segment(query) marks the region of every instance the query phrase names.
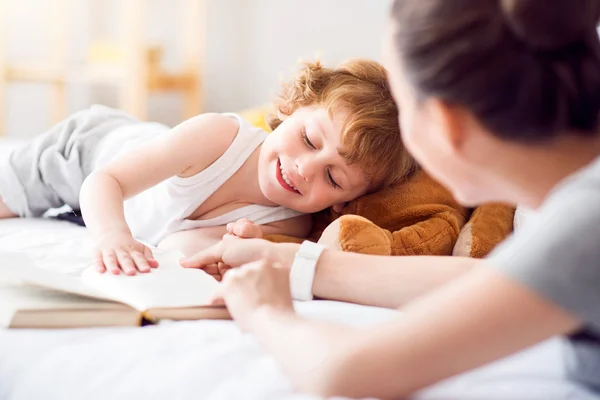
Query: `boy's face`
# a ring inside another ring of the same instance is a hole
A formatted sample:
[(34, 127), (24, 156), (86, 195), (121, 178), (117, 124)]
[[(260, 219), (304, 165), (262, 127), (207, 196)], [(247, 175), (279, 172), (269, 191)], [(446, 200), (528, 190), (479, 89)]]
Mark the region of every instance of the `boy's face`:
[(361, 169), (354, 165), (348, 166), (337, 151), (341, 146), (342, 128), (346, 113), (337, 112), (330, 118), (326, 109), (319, 107), (302, 107), (286, 118), (267, 138), (262, 145), (258, 167), (259, 173), (259, 184), (264, 195), (270, 200), (285, 207), (306, 213), (313, 213), (335, 205), (338, 209), (345, 203), (367, 192), (368, 182)]

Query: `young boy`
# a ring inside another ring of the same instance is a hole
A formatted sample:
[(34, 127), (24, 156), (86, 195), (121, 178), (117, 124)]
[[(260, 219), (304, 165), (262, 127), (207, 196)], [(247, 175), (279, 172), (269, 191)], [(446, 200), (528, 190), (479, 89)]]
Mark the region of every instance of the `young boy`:
[(333, 69), (324, 68), (320, 63), (307, 63), (291, 83), (285, 85), (275, 104), (277, 111), (268, 121), (274, 131), (268, 134), (234, 114), (203, 114), (186, 121), (171, 130), (161, 124), (140, 122), (121, 112), (100, 106), (77, 113), (26, 145), (14, 151), (9, 158), (0, 162), (0, 218), (40, 216), (47, 210), (66, 204), (80, 210), (96, 244), (95, 262), (99, 271), (133, 275), (137, 271), (146, 272), (157, 265), (149, 248), (143, 244), (184, 247), (191, 242), (205, 246), (213, 243), (227, 233), (226, 224), (245, 218), (261, 226), (262, 232), (304, 236), (310, 228), (310, 214), (332, 206), (337, 207), (365, 193), (399, 180), (408, 175), (415, 165), (402, 146), (398, 126), (398, 113), (390, 92), (383, 67), (373, 61), (354, 60)]

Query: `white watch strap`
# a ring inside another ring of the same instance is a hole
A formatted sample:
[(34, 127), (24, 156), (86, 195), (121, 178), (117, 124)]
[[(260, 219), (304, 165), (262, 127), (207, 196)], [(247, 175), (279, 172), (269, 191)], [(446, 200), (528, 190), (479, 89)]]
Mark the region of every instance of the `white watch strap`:
[(325, 247), (316, 243), (304, 240), (295, 256), (290, 272), (290, 288), (293, 300), (297, 300), (308, 301), (313, 299), (312, 288), (317, 263), (319, 258)]

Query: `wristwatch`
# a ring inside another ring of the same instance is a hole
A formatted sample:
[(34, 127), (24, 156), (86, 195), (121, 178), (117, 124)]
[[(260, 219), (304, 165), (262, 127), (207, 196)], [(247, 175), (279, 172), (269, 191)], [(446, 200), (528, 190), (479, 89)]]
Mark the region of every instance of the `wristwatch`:
[(316, 243), (308, 241), (304, 241), (296, 254), (290, 272), (290, 287), (292, 298), (295, 300), (308, 301), (313, 299), (312, 288), (317, 263), (319, 258), (325, 247)]

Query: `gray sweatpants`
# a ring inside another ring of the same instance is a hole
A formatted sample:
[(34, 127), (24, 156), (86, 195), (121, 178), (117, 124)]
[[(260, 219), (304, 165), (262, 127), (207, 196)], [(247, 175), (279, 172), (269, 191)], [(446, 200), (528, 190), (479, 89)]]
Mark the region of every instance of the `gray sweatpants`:
[(143, 127), (151, 124), (141, 122), (123, 112), (99, 105), (94, 105), (88, 109), (77, 112), (31, 141), (15, 149), (8, 158), (0, 160), (0, 197), (8, 208), (14, 213), (23, 217), (31, 217), (40, 216), (50, 209), (60, 207), (66, 204), (75, 209), (79, 209), (79, 194), (83, 181), (98, 165), (98, 149), (102, 147), (102, 141), (117, 130), (127, 132), (124, 127), (140, 125)]

